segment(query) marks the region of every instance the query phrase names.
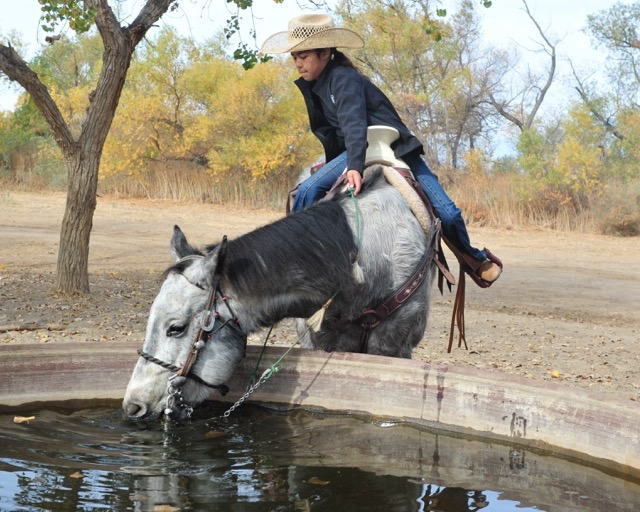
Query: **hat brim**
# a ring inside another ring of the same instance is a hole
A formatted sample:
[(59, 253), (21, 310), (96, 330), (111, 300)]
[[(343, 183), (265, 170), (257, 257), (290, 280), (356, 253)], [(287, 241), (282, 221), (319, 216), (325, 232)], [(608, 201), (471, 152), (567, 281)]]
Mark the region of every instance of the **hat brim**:
[(312, 35), (299, 42), (293, 43), (289, 40), (289, 32), (285, 31), (274, 34), (265, 40), (261, 48), (261, 52), (267, 54), (274, 54), (303, 51), (315, 49), (328, 48), (346, 48), (355, 49), (364, 47), (364, 40), (356, 33), (348, 29), (340, 28), (332, 28)]

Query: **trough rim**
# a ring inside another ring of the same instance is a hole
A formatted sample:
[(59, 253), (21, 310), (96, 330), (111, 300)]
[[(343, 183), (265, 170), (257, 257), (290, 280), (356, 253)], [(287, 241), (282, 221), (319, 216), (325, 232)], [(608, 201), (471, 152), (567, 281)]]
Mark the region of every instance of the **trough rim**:
[[(324, 411), (328, 414), (352, 414), (375, 420), (407, 424), (456, 436), (464, 436), (538, 450), (589, 465), (624, 479), (640, 480), (640, 408), (637, 404), (594, 391), (471, 368), (351, 353), (331, 353), (295, 348), (285, 357), (274, 376), (251, 395), (248, 402)], [(85, 400), (121, 400), (137, 358), (136, 350), (141, 344), (130, 342), (69, 342), (71, 343), (7, 345), (0, 347), (0, 412), (23, 409), (41, 403), (79, 403)], [(212, 396), (218, 402), (234, 403), (242, 394), (262, 350), (259, 345), (248, 345), (247, 355), (228, 383), (232, 391), (226, 397)], [(286, 347), (269, 346), (263, 351), (261, 368), (268, 368), (286, 352)], [(529, 418), (528, 431), (514, 433), (514, 418), (522, 410), (521, 419)], [(569, 432), (569, 436), (554, 432), (554, 425), (566, 430), (581, 425), (583, 432)], [(366, 402), (357, 398), (364, 388), (370, 390)], [(406, 390), (410, 396), (399, 398), (398, 389)], [(504, 412), (515, 410), (510, 421)]]

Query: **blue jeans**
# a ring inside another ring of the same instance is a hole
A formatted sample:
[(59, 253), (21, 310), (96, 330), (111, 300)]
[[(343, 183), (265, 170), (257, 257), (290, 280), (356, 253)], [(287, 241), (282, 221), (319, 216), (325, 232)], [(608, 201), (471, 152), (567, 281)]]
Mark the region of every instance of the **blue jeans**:
[(425, 161), (419, 154), (402, 157), (409, 166), (416, 179), (432, 204), (437, 215), (440, 219), (444, 236), (460, 250), (478, 260), (483, 261), (486, 257), (486, 253), (472, 246), (461, 211), (449, 197), (440, 184), (436, 175), (432, 173)]
[(300, 184), (295, 196), (292, 207), (292, 212), (297, 212), (309, 206), (326, 194), (345, 170), (347, 165), (347, 154), (346, 151), (334, 159), (328, 162)]
[[(431, 171), (424, 160), (419, 154), (402, 157), (409, 167), (432, 204), (437, 215), (440, 219), (444, 236), (460, 250), (478, 260), (483, 261), (486, 257), (486, 253), (473, 247), (470, 241), (466, 226), (460, 210), (450, 198), (440, 184), (438, 178)], [(346, 168), (347, 162), (347, 153), (343, 152), (339, 156), (327, 163), (299, 185), (292, 207), (292, 212), (297, 212), (309, 206), (322, 197), (330, 189)]]

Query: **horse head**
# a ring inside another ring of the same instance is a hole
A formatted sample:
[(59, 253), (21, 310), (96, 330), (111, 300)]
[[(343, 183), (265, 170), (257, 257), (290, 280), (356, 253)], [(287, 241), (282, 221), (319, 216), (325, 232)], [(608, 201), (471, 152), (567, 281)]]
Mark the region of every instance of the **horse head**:
[(125, 393), (123, 408), (126, 416), (132, 419), (155, 419), (164, 414), (172, 419), (183, 419), (189, 417), (193, 407), (204, 400), (216, 389), (226, 393), (225, 383), (244, 356), (246, 345), (246, 337), (221, 289), (227, 240), (203, 253), (190, 246), (180, 228), (175, 225), (171, 245), (176, 263), (165, 272), (165, 279), (150, 309), (144, 344)]

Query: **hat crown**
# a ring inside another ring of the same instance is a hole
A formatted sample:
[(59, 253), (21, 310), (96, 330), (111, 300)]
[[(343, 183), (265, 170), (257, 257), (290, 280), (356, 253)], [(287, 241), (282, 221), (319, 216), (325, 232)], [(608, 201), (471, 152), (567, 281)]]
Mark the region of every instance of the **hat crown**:
[(265, 53), (280, 53), (327, 48), (362, 48), (364, 44), (363, 38), (350, 29), (342, 28), (336, 26), (332, 17), (326, 14), (319, 13), (297, 16), (289, 21), (287, 31), (274, 34), (265, 40), (261, 50)]
[(313, 14), (311, 15), (305, 15), (294, 18), (289, 22), (288, 26), (289, 42), (293, 44), (303, 41), (312, 36), (324, 31), (335, 28), (334, 20), (330, 16), (323, 14)]

